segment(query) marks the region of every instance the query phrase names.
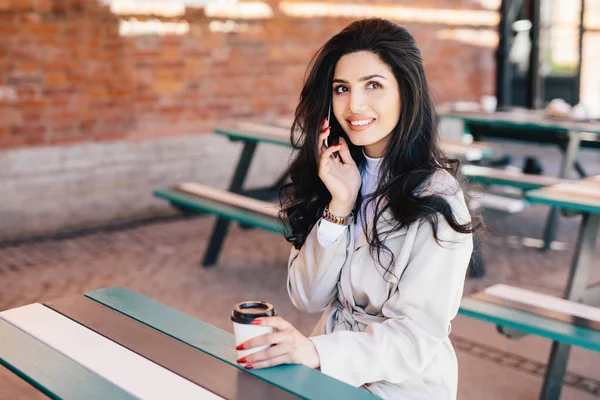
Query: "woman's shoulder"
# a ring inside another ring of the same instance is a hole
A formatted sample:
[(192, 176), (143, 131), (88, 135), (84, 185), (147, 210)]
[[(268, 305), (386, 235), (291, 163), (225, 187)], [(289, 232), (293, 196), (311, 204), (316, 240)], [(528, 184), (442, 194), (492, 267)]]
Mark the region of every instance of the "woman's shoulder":
[(451, 173), (444, 169), (437, 169), (431, 176), (421, 187), (419, 191), (419, 196), (438, 195), (445, 198), (451, 198), (457, 196), (457, 195), (462, 197), (462, 190), (458, 181)]
[(444, 169), (438, 169), (424, 184), (420, 192), (420, 196), (436, 195), (441, 197), (448, 202), (456, 216), (461, 220), (470, 220), (470, 215), (460, 183), (451, 173)]

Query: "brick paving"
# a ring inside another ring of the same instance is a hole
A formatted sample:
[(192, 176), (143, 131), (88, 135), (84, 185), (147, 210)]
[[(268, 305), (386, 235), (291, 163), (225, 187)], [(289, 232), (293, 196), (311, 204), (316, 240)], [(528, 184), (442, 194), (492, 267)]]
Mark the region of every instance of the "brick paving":
[[(232, 305), (238, 301), (258, 298), (273, 302), (281, 314), (307, 335), (319, 317), (296, 311), (288, 299), (285, 287), (286, 265), (290, 247), (280, 236), (259, 230), (246, 231), (232, 225), (217, 269), (202, 269), (199, 265), (215, 219), (211, 215), (191, 218), (173, 218), (116, 229), (102, 229), (75, 236), (0, 245), (0, 311), (35, 302), (48, 300), (109, 286), (124, 286), (202, 319), (225, 330), (231, 331), (228, 314)], [(452, 337), (458, 354), (460, 366), (460, 399), (537, 399), (550, 342), (536, 337), (509, 340), (496, 333), (492, 325), (458, 316), (453, 325)], [(525, 244), (521, 238), (541, 238), (547, 207), (533, 206), (518, 214), (488, 221), (488, 232), (484, 244), (484, 255), (488, 273), (484, 279), (467, 281), (465, 292), (470, 293), (497, 282), (505, 282), (559, 296), (564, 289), (580, 218), (562, 218), (557, 241), (563, 244), (564, 249), (544, 253)], [(600, 354), (573, 349), (562, 399), (590, 399), (600, 397)], [(600, 281), (600, 268), (595, 264), (592, 273), (592, 281)], [(600, 243), (593, 259), (600, 259)]]

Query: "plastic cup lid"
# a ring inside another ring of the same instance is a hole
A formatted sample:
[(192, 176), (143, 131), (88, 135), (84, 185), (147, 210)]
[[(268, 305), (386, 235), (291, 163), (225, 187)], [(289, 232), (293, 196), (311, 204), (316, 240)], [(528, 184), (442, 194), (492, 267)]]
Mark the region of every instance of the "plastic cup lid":
[(262, 301), (244, 301), (246, 302), (239, 303), (235, 305), (231, 315), (231, 320), (238, 323), (245, 324), (249, 324), (254, 318), (276, 316), (275, 310), (272, 304)]

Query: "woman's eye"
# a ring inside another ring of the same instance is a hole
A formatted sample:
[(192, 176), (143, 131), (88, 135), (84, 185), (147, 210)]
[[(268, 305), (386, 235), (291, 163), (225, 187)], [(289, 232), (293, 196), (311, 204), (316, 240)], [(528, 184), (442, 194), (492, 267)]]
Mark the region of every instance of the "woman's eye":
[(347, 90), (349, 89), (345, 86), (338, 86), (333, 90), (337, 93), (341, 93), (349, 91)]
[(377, 89), (382, 88), (382, 85), (377, 82), (369, 82), (369, 83), (367, 87), (371, 89)]

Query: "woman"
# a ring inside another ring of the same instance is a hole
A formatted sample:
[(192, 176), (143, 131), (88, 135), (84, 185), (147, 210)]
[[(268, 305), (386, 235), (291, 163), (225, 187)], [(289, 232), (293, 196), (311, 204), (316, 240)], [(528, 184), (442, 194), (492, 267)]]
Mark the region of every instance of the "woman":
[[(308, 312), (324, 312), (310, 339), (306, 338), (286, 321), (278, 317), (260, 319), (256, 323), (275, 328), (274, 333), (250, 340), (239, 347), (245, 349), (266, 344), (274, 345), (266, 350), (239, 360), (247, 368), (262, 368), (285, 363), (301, 363), (384, 398), (405, 399), (454, 399), (457, 393), (457, 360), (449, 339), (450, 323), (458, 311), (466, 272), (472, 251), (472, 222), (460, 188), (453, 176), (458, 161), (445, 159), (440, 152), (436, 128), (436, 117), (424, 72), (420, 52), (412, 36), (402, 27), (380, 18), (354, 22), (327, 42), (313, 59), (296, 112), (292, 132), (301, 132), (301, 138), (291, 138), (299, 150), (290, 170), (291, 183), (283, 190), (282, 214), (291, 229), (287, 239), (294, 245), (289, 262), (288, 291), (295, 306)], [(333, 119), (326, 121), (331, 101)]]

